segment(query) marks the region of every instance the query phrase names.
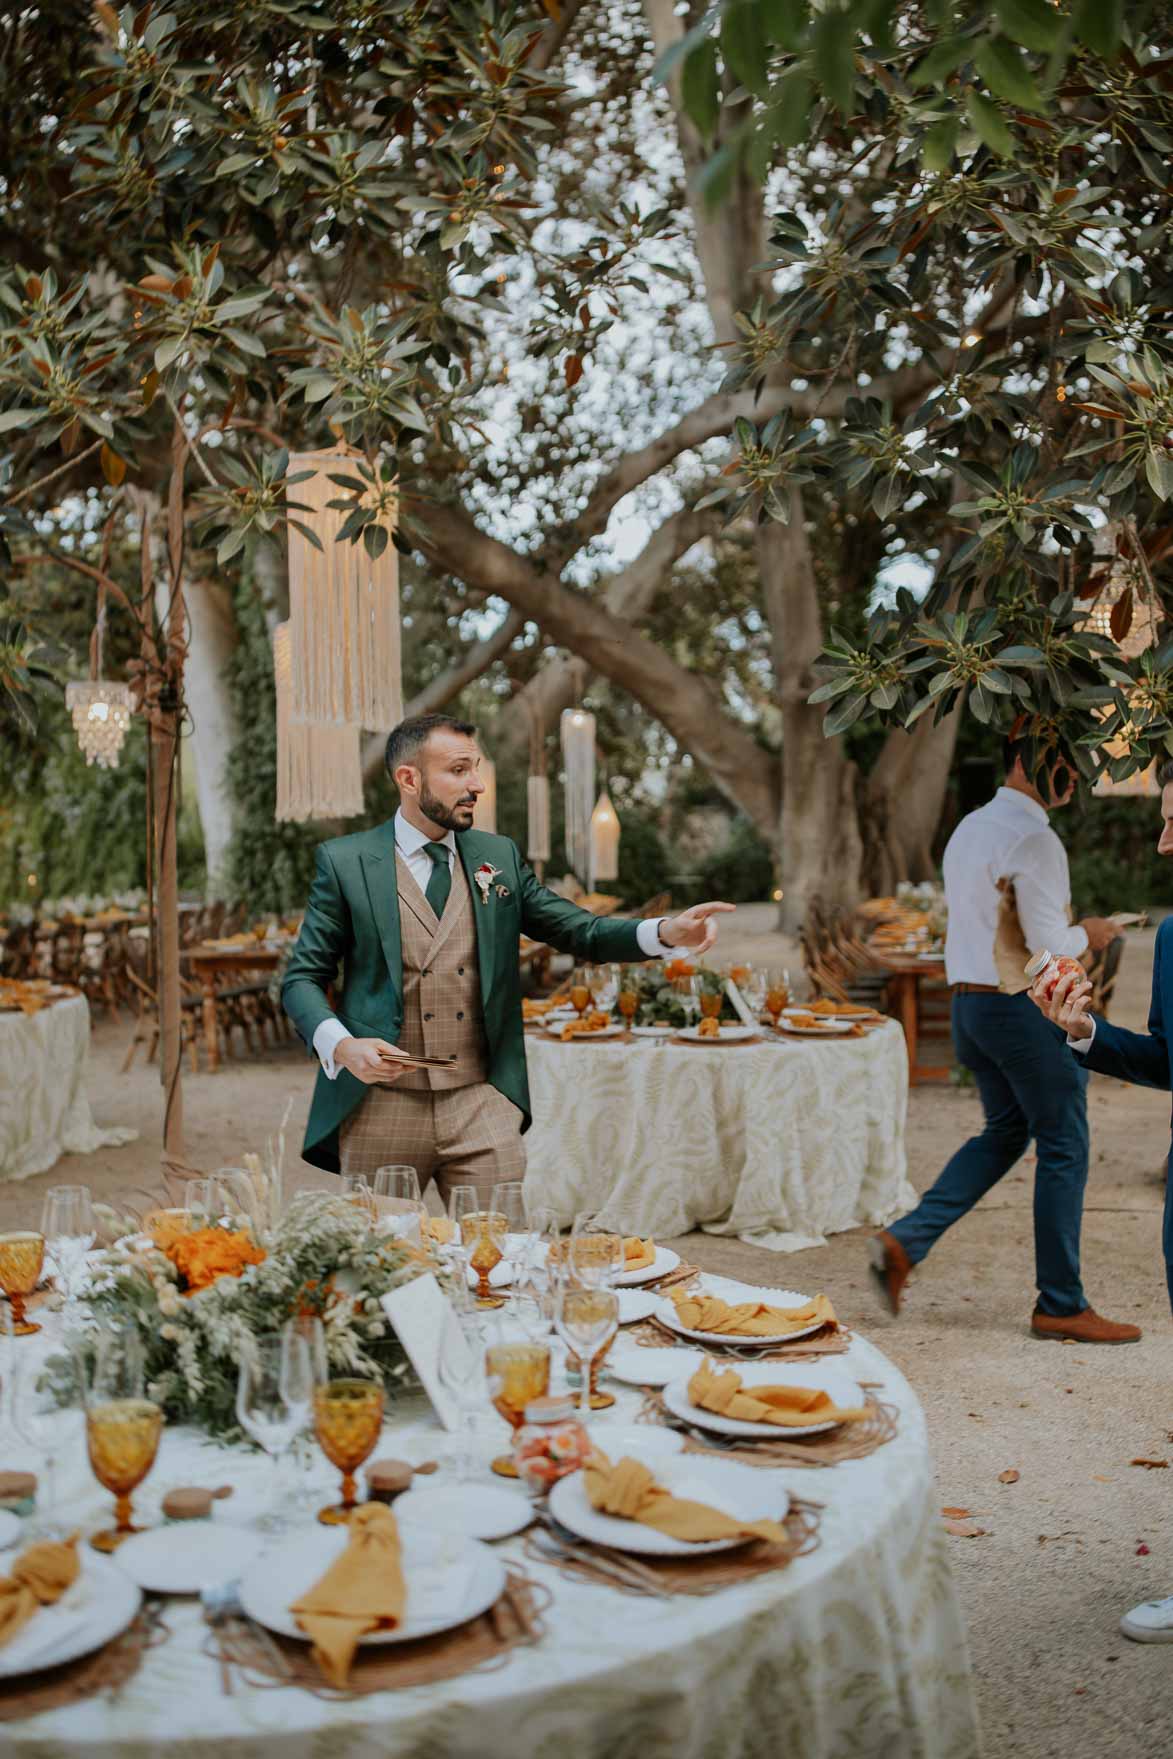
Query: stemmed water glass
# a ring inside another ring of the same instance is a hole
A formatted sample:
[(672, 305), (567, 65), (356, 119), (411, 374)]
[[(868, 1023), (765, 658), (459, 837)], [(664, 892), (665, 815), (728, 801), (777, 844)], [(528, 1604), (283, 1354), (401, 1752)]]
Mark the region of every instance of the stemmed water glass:
[(617, 1293), (609, 1288), (579, 1286), (569, 1277), (563, 1277), (558, 1288), (555, 1318), (556, 1330), (567, 1348), (582, 1364), (580, 1399), (580, 1411), (585, 1420), (600, 1398), (608, 1405), (614, 1402), (608, 1395), (593, 1395), (591, 1386), (595, 1361), (614, 1336), (618, 1326), (619, 1306)]
[(66, 1397), (62, 1379), (46, 1384), (41, 1364), (16, 1351), (11, 1314), (6, 1304), (0, 1304), (0, 1329), (4, 1346), (0, 1362), (0, 1436), (13, 1436), (34, 1451), (37, 1461), (36, 1511), (27, 1534), (33, 1540), (61, 1538), (67, 1529), (54, 1515), (57, 1503), (57, 1465), (62, 1455), (73, 1452), (75, 1440), (74, 1425), (78, 1406), (76, 1373), (72, 1359), (65, 1359), (71, 1397)]
[(515, 1283), (519, 1269), (529, 1260), (535, 1243), (528, 1221), (523, 1180), (497, 1182), (492, 1189), (490, 1205), (491, 1211), (506, 1216), (506, 1255), (513, 1263)]
[(483, 1386), (483, 1323), (465, 1290), (462, 1297), (458, 1291), (457, 1302), (445, 1314), (439, 1339), (437, 1370), (440, 1383), (451, 1395), (460, 1417), (460, 1447), (456, 1461), (457, 1477), (466, 1483), (474, 1473), (474, 1446), (479, 1395)]
[(111, 1552), (137, 1529), (132, 1523), (131, 1494), (148, 1474), (156, 1458), (163, 1425), (163, 1413), (159, 1405), (143, 1396), (144, 1367), (142, 1343), (137, 1331), (129, 1327), (114, 1327), (101, 1331), (88, 1341), (90, 1353), (82, 1356), (87, 1448), (91, 1467), (100, 1484), (115, 1495), (116, 1525), (92, 1536), (91, 1543), (98, 1551)]
[(45, 1243), (43, 1235), (32, 1231), (0, 1232), (0, 1292), (7, 1296), (11, 1309), (11, 1328), (13, 1336), (26, 1336), (41, 1331), (41, 1325), (26, 1318), (25, 1300), (36, 1288), (43, 1266)]
[[(254, 1339), (253, 1346), (242, 1353), (238, 1367), (236, 1414), (242, 1428), (274, 1461), (281, 1462), (307, 1418), (314, 1389), (313, 1367), (306, 1337), (288, 1327), (279, 1334), (265, 1334)], [(263, 1532), (278, 1533), (288, 1530), (288, 1522), (281, 1511), (280, 1477), (275, 1477), (269, 1507), (256, 1524)]]
[[(484, 1360), (486, 1384), (492, 1404), (514, 1432), (524, 1424), (526, 1409), (530, 1402), (545, 1395), (549, 1391), (551, 1354), (548, 1344), (539, 1342), (498, 1341), (486, 1348)], [(510, 1453), (493, 1458), (492, 1471), (501, 1476), (517, 1478), (518, 1474)]]
[(384, 1389), (381, 1383), (346, 1376), (317, 1386), (313, 1390), (314, 1429), (317, 1439), (328, 1460), (342, 1473), (341, 1502), (319, 1510), (318, 1520), (326, 1524), (346, 1524), (357, 1503), (355, 1472), (373, 1451), (381, 1433), (384, 1411)]
[(418, 1174), (414, 1166), (404, 1164), (379, 1166), (374, 1175), (373, 1195), (378, 1225), (397, 1236), (422, 1244), (424, 1223), (427, 1212), (421, 1197)]
[(619, 981), (620, 967), (614, 963), (592, 966), (589, 977), (589, 987), (596, 1007), (603, 1012), (610, 1013), (614, 1006), (619, 992)]
[(311, 1378), (311, 1394), (300, 1427), (292, 1445), (291, 1454), (300, 1468), (300, 1483), (297, 1495), (300, 1513), (308, 1512), (309, 1498), (307, 1482), (312, 1460), (310, 1409), (312, 1402), (312, 1388), (322, 1385), (329, 1379), (328, 1357), (325, 1330), (322, 1319), (314, 1314), (300, 1313), (287, 1320), (282, 1329), (282, 1335), (295, 1334), (303, 1340), (309, 1354)]
[(65, 1185), (51, 1188), (44, 1199), (41, 1230), (48, 1250), (56, 1266), (58, 1277), (68, 1309), (75, 1302), (87, 1254), (96, 1241), (96, 1225), (89, 1186)]
[(493, 1294), (489, 1278), (493, 1269), (504, 1260), (507, 1243), (507, 1217), (500, 1212), (494, 1210), (465, 1212), (461, 1221), (461, 1242), (467, 1254), (467, 1265), (477, 1274), (476, 1298), (477, 1306), (483, 1309), (501, 1307), (504, 1303), (504, 1297)]
[(374, 1193), (364, 1175), (342, 1174), (340, 1178), (340, 1195), (366, 1216), (371, 1225), (375, 1221), (377, 1212)]

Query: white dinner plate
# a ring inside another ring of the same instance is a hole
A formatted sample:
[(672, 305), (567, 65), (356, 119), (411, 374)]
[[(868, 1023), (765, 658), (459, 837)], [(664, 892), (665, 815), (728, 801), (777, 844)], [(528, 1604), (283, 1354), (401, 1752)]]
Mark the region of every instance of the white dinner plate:
[[(727, 1461), (682, 1454), (670, 1458), (654, 1451), (629, 1449), (627, 1457), (638, 1458), (655, 1473), (657, 1481), (681, 1498), (702, 1502), (744, 1521), (782, 1520), (789, 1509), (789, 1497), (774, 1473)], [(549, 1493), (549, 1509), (554, 1518), (580, 1537), (620, 1550), (660, 1556), (691, 1556), (727, 1550), (748, 1542), (741, 1538), (693, 1542), (676, 1539), (638, 1522), (600, 1513), (589, 1503), (583, 1472), (577, 1472), (557, 1482)]]
[(619, 1288), (617, 1291), (619, 1303), (619, 1325), (632, 1324), (649, 1317), (655, 1312), (659, 1298), (654, 1294), (634, 1288)]
[(662, 1387), (680, 1378), (691, 1376), (702, 1359), (702, 1352), (667, 1346), (661, 1348), (624, 1344), (618, 1339), (604, 1360), (604, 1368), (614, 1377), (630, 1385)]
[(645, 1458), (650, 1462), (651, 1458), (672, 1457), (684, 1452), (685, 1438), (679, 1431), (659, 1425), (625, 1423), (617, 1419), (603, 1419), (593, 1417), (590, 1426), (591, 1441), (614, 1462), (625, 1456)]
[(22, 1520), (9, 1510), (0, 1510), (0, 1551), (6, 1550), (17, 1543), (25, 1529)]
[(495, 1540), (517, 1533), (530, 1524), (535, 1517), (535, 1508), (529, 1497), (519, 1491), (479, 1483), (436, 1485), (416, 1484), (395, 1500), (394, 1511), (398, 1520), (410, 1520), (412, 1524), (483, 1541)]
[[(831, 1364), (810, 1364), (744, 1363), (735, 1368), (745, 1389), (752, 1391), (754, 1386), (781, 1385), (815, 1388), (827, 1392), (842, 1409), (863, 1406), (866, 1397), (859, 1384), (839, 1366)], [(694, 1405), (688, 1397), (688, 1382), (694, 1369), (666, 1384), (663, 1396), (666, 1410), (689, 1423), (721, 1435), (748, 1438), (796, 1438), (823, 1433), (840, 1426), (834, 1422), (795, 1427), (733, 1419)]]
[[(667, 1297), (661, 1297), (657, 1309), (657, 1318), (680, 1336), (724, 1347), (751, 1347), (766, 1346), (773, 1342), (789, 1342), (811, 1335), (821, 1329), (825, 1322), (819, 1321), (801, 1329), (773, 1334), (748, 1335), (707, 1332), (687, 1328), (679, 1321), (674, 1304)], [(758, 1288), (742, 1284), (737, 1293), (728, 1293), (725, 1288), (709, 1290), (704, 1284), (689, 1293), (711, 1293), (733, 1305), (751, 1301), (757, 1301), (781, 1308), (805, 1306), (811, 1298), (792, 1291)]]
[[(600, 1039), (613, 1038), (620, 1035), (625, 1031), (625, 1027), (621, 1024), (612, 1023), (602, 1028), (586, 1033), (574, 1035), (568, 1042), (576, 1042), (580, 1041), (591, 1042)], [(556, 1022), (546, 1027), (551, 1035), (557, 1037), (561, 1042), (561, 1035), (563, 1022)]]
[[(358, 1639), (363, 1646), (393, 1645), (455, 1628), (480, 1615), (497, 1600), (505, 1586), (506, 1570), (502, 1560), (480, 1542), (430, 1527), (401, 1525), (402, 1559), (407, 1592), (404, 1623), (396, 1629), (371, 1632)], [(347, 1536), (344, 1527), (290, 1535), (279, 1547), (255, 1560), (241, 1578), (240, 1597), (246, 1615), (278, 1634), (310, 1642), (288, 1608), (313, 1587), (345, 1547)]]
[(815, 1025), (800, 1024), (797, 1020), (791, 1018), (786, 1020), (784, 1030), (793, 1034), (809, 1036), (834, 1036), (849, 1032), (854, 1022), (841, 1019), (828, 1018)]
[(670, 1249), (657, 1245), (653, 1264), (641, 1268), (620, 1273), (615, 1277), (615, 1287), (620, 1288), (636, 1286), (654, 1280), (667, 1274), (676, 1269), (680, 1263), (680, 1256)]
[(156, 1593), (196, 1594), (236, 1579), (262, 1549), (263, 1537), (237, 1525), (199, 1519), (143, 1531), (124, 1541), (112, 1558), (118, 1568), (142, 1589)]
[(675, 1036), (681, 1039), (707, 1044), (715, 1044), (747, 1041), (760, 1036), (759, 1027), (722, 1022), (719, 1036), (715, 1039), (706, 1034), (702, 1034), (698, 1024), (677, 1030)]
[[(874, 1016), (878, 1010), (860, 1005), (856, 1007), (840, 1007), (835, 1015), (816, 1015), (816, 1019), (841, 1020), (853, 1021)], [(781, 1009), (781, 1017), (786, 1019), (811, 1013), (811, 1009), (797, 1006)]]
[(677, 1029), (667, 1025), (652, 1024), (633, 1026), (630, 1029), (633, 1036), (654, 1039), (670, 1038)]
[(0, 1679), (11, 1678), (68, 1662), (96, 1650), (125, 1630), (136, 1617), (142, 1600), (140, 1589), (108, 1559), (98, 1556), (83, 1542), (78, 1546), (82, 1573), (56, 1604), (42, 1608), (0, 1652)]

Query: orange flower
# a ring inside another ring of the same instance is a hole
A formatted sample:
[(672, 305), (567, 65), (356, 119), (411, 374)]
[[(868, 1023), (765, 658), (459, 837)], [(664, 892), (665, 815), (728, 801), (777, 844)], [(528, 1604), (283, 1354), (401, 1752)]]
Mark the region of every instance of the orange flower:
[(240, 1276), (247, 1265), (262, 1263), (267, 1255), (246, 1232), (232, 1232), (217, 1228), (205, 1228), (181, 1236), (166, 1247), (166, 1254), (176, 1266), (189, 1294), (210, 1286), (223, 1275)]
[(695, 967), (693, 963), (686, 959), (680, 958), (669, 961), (664, 968), (664, 974), (669, 980), (694, 975)]

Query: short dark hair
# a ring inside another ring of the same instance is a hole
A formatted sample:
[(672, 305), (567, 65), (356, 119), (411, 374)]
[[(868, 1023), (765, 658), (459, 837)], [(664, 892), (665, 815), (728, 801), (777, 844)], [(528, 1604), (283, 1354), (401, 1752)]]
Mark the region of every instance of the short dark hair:
[(404, 763), (416, 763), (427, 740), (433, 732), (444, 730), (468, 737), (476, 737), (476, 727), (472, 724), (444, 714), (434, 713), (409, 717), (397, 725), (388, 736), (385, 749), (385, 765), (389, 776), (393, 779), (395, 768)]
[(1166, 758), (1158, 767), (1156, 773), (1156, 780), (1158, 787), (1162, 790), (1173, 782), (1173, 758)]

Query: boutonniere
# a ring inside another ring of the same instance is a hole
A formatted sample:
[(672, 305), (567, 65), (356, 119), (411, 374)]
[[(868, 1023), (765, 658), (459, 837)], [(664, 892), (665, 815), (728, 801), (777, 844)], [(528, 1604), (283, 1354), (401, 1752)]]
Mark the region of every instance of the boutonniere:
[(498, 878), (500, 871), (487, 862), (483, 862), (474, 872), (473, 878), (480, 891), (482, 904), (487, 903), (491, 886), (494, 880)]

